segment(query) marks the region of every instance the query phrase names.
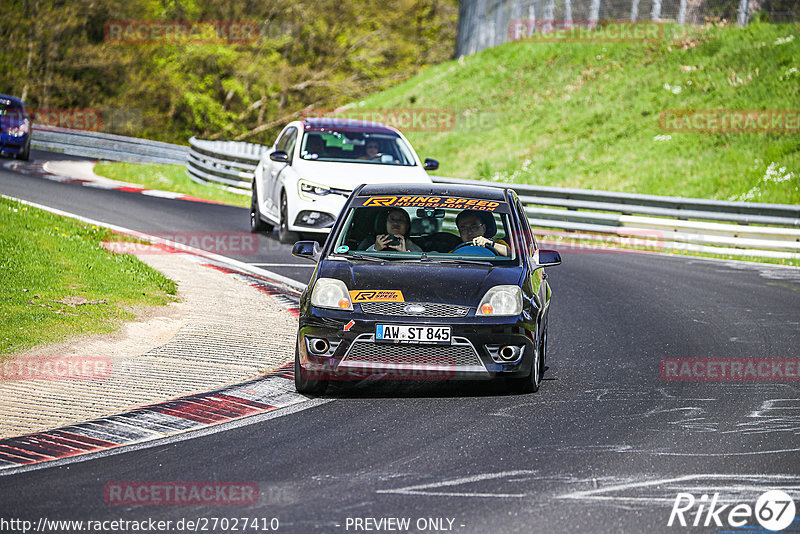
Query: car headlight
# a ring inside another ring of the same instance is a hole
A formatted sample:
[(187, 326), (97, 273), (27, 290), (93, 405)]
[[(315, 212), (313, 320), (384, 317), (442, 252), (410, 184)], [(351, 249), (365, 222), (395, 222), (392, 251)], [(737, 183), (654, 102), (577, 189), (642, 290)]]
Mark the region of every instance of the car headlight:
[(27, 120), (18, 126), (11, 128), (6, 132), (13, 137), (21, 137), (25, 135), (29, 132), (29, 124)]
[(349, 311), (353, 310), (352, 303), (346, 285), (340, 280), (328, 278), (319, 278), (315, 284), (311, 297), (311, 305), (317, 307), (344, 310)]
[(508, 316), (519, 315), (522, 311), (522, 293), (520, 287), (515, 285), (499, 285), (488, 290), (479, 304), (476, 315), (481, 316)]
[(331, 193), (331, 188), (305, 180), (299, 180), (299, 195), (303, 198), (309, 200), (314, 200), (314, 197), (325, 196)]

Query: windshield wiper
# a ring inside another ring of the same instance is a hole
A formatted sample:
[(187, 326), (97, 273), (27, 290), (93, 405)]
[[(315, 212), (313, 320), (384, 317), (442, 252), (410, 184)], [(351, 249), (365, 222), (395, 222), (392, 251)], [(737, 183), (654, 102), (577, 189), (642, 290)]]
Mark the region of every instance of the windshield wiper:
[(341, 256), (346, 259), (354, 258), (355, 259), (371, 261), (376, 262), (382, 262), (386, 260), (383, 258), (371, 256), (367, 256), (360, 254), (352, 254), (350, 255)]
[(432, 262), (448, 264), (463, 264), (480, 265), (485, 266), (494, 267), (494, 264), (484, 261), (473, 260), (453, 259), (436, 259), (426, 258), (425, 261)]

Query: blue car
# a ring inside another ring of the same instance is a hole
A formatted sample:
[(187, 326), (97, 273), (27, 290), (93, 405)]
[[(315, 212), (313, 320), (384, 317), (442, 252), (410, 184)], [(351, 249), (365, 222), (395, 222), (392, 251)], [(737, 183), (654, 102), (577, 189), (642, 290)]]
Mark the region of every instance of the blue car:
[(28, 160), (30, 155), (31, 133), (32, 122), (26, 112), (24, 104), (20, 99), (10, 96), (0, 94), (0, 153), (10, 154), (21, 160)]

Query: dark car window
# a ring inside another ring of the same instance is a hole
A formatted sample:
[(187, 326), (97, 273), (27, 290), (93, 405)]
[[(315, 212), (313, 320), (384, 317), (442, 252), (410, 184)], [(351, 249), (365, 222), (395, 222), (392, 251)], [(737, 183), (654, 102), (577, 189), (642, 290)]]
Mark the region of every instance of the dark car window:
[(26, 117), (24, 108), (18, 101), (0, 97), (0, 117), (6, 117), (9, 119), (23, 121)]
[(0, 113), (10, 111), (18, 112), (23, 111), (23, 106), (19, 103), (13, 100), (8, 99), (4, 98), (0, 98)]
[(289, 146), (293, 147), (294, 143), (293, 140), (296, 140), (297, 134), (297, 130), (294, 126), (286, 130), (281, 136), (278, 140), (276, 144), (276, 150), (287, 152), (291, 156), (290, 150)]
[(527, 216), (521, 203), (518, 199), (516, 199), (515, 206), (517, 210), (519, 217), (522, 233), (522, 240), (524, 241), (526, 249), (531, 253), (536, 250), (538, 246), (533, 235)]

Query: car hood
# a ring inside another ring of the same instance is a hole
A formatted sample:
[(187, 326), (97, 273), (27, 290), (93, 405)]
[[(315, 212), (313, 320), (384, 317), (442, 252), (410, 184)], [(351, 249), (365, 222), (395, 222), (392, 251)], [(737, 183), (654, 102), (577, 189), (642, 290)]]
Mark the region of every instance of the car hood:
[(4, 132), (12, 128), (14, 128), (20, 125), (24, 122), (26, 117), (22, 114), (17, 112), (9, 112), (4, 115), (0, 115), (0, 131)]
[(431, 183), (431, 179), (421, 166), (400, 166), (363, 163), (323, 162), (300, 160), (296, 160), (295, 169), (301, 179), (305, 179), (332, 187), (350, 190), (354, 189), (359, 185), (367, 183)]
[(457, 265), (428, 263), (392, 262), (381, 264), (375, 262), (353, 263), (325, 260), (320, 267), (318, 276), (338, 279), (344, 282), (349, 290), (401, 290), (405, 302), (433, 302), (476, 307), (485, 292), (493, 286), (509, 284), (514, 285), (518, 284), (523, 268), (518, 266), (504, 267), (495, 267), (464, 264)]

